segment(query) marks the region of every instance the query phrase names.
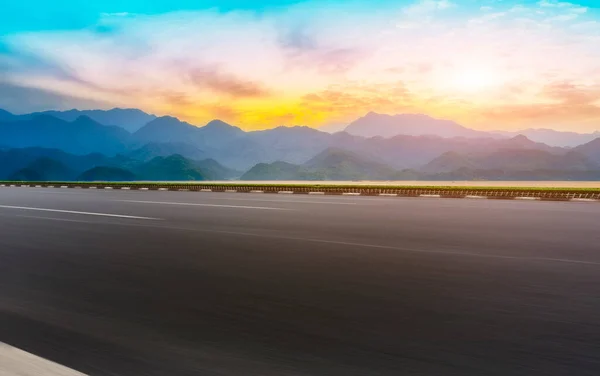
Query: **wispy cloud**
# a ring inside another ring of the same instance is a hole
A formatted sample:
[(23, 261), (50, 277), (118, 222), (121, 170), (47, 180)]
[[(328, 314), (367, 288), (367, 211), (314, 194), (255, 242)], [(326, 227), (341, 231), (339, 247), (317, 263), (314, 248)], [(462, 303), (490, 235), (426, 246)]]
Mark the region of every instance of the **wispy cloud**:
[(222, 94), (235, 98), (258, 97), (266, 97), (270, 95), (270, 92), (259, 84), (255, 82), (241, 79), (233, 75), (222, 72), (217, 67), (204, 67), (202, 68), (193, 68), (186, 71), (186, 73), (193, 84), (197, 86), (199, 90), (207, 89), (217, 94)]
[(517, 118), (521, 126), (532, 122), (537, 125), (541, 122), (551, 127), (559, 127), (565, 129), (569, 129), (575, 125), (579, 123), (589, 123), (593, 126), (600, 117), (600, 85), (582, 85), (571, 82), (553, 82), (543, 87), (539, 92), (539, 99), (536, 103), (518, 104), (507, 104), (484, 110), (480, 114), (486, 118), (494, 118), (498, 122), (505, 122)]
[(448, 0), (421, 0), (407, 7), (403, 11), (403, 13), (409, 16), (420, 16), (429, 14), (448, 9), (456, 5)]
[[(475, 127), (487, 127), (501, 118), (506, 128), (529, 121), (535, 126), (552, 119), (550, 114), (572, 119), (575, 127), (587, 127), (600, 116), (596, 111), (595, 87), (600, 86), (600, 51), (600, 23), (594, 11), (575, 3), (548, 0), (506, 4), (497, 1), (471, 2), (464, 0), (423, 0), (401, 5), (387, 3), (375, 9), (366, 2), (309, 2), (260, 12), (201, 10), (148, 15), (124, 12), (100, 14), (97, 22), (84, 29), (10, 34), (0, 38), (10, 52), (0, 52), (1, 82), (92, 102), (144, 108), (156, 113), (173, 113), (199, 124), (218, 116), (250, 128), (262, 128), (286, 123), (316, 125), (349, 119), (370, 110), (385, 112), (415, 111), (450, 117)], [(574, 87), (561, 87), (562, 82)]]

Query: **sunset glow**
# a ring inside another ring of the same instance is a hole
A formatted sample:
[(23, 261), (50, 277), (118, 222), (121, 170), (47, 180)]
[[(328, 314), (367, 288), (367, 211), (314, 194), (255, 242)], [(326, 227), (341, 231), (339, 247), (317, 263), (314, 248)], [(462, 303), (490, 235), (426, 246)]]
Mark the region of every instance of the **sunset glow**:
[[(174, 115), (199, 126), (216, 117), (247, 129), (262, 129), (282, 125), (306, 125), (315, 127), (352, 121), (370, 111), (385, 113), (422, 113), (451, 119), (476, 129), (514, 129), (538, 127), (580, 131), (600, 130), (600, 15), (593, 2), (525, 1), (517, 2), (425, 0), (414, 2), (380, 1), (347, 1), (263, 2), (255, 8), (241, 2), (157, 1), (150, 6), (138, 1), (108, 1), (92, 5), (66, 0), (47, 4), (41, 1), (10, 1), (0, 18), (0, 107), (20, 113), (46, 109), (134, 107), (161, 115)], [(25, 92), (30, 99), (27, 104), (17, 98)]]

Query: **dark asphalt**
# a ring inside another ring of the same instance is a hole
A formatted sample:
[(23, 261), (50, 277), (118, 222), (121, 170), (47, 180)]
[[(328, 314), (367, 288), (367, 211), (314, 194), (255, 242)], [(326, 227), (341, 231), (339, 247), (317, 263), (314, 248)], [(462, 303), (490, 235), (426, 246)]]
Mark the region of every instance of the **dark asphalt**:
[(101, 191), (66, 189), (0, 188), (0, 341), (92, 375), (332, 375), (336, 376), (405, 375), (600, 375), (600, 205), (589, 203), (410, 198), (384, 198), (173, 192)]

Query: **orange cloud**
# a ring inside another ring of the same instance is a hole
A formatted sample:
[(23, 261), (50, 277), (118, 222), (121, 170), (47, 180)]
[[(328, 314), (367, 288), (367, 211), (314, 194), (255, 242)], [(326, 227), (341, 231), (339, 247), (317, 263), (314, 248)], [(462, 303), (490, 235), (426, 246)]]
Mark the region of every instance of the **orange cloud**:
[(197, 68), (190, 71), (186, 74), (192, 83), (201, 89), (209, 89), (219, 94), (223, 94), (235, 98), (258, 97), (265, 97), (270, 95), (270, 92), (261, 85), (255, 82), (241, 79), (231, 74), (227, 74), (216, 68)]
[(480, 122), (501, 122), (518, 125), (529, 124), (535, 126), (560, 126), (565, 127), (569, 125), (576, 130), (595, 130), (600, 122), (600, 87), (578, 85), (571, 82), (560, 82), (547, 85), (540, 90), (539, 97), (544, 102), (502, 105), (479, 111)]

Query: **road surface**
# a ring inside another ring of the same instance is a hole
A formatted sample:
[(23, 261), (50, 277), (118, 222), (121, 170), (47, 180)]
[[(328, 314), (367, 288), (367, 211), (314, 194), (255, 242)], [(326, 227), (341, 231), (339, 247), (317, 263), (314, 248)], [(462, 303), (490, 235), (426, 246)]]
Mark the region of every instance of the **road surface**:
[(391, 198), (66, 189), (0, 188), (0, 341), (80, 372), (93, 375), (294, 375), (361, 376), (380, 375), (600, 375), (600, 205), (591, 203), (412, 198)]

